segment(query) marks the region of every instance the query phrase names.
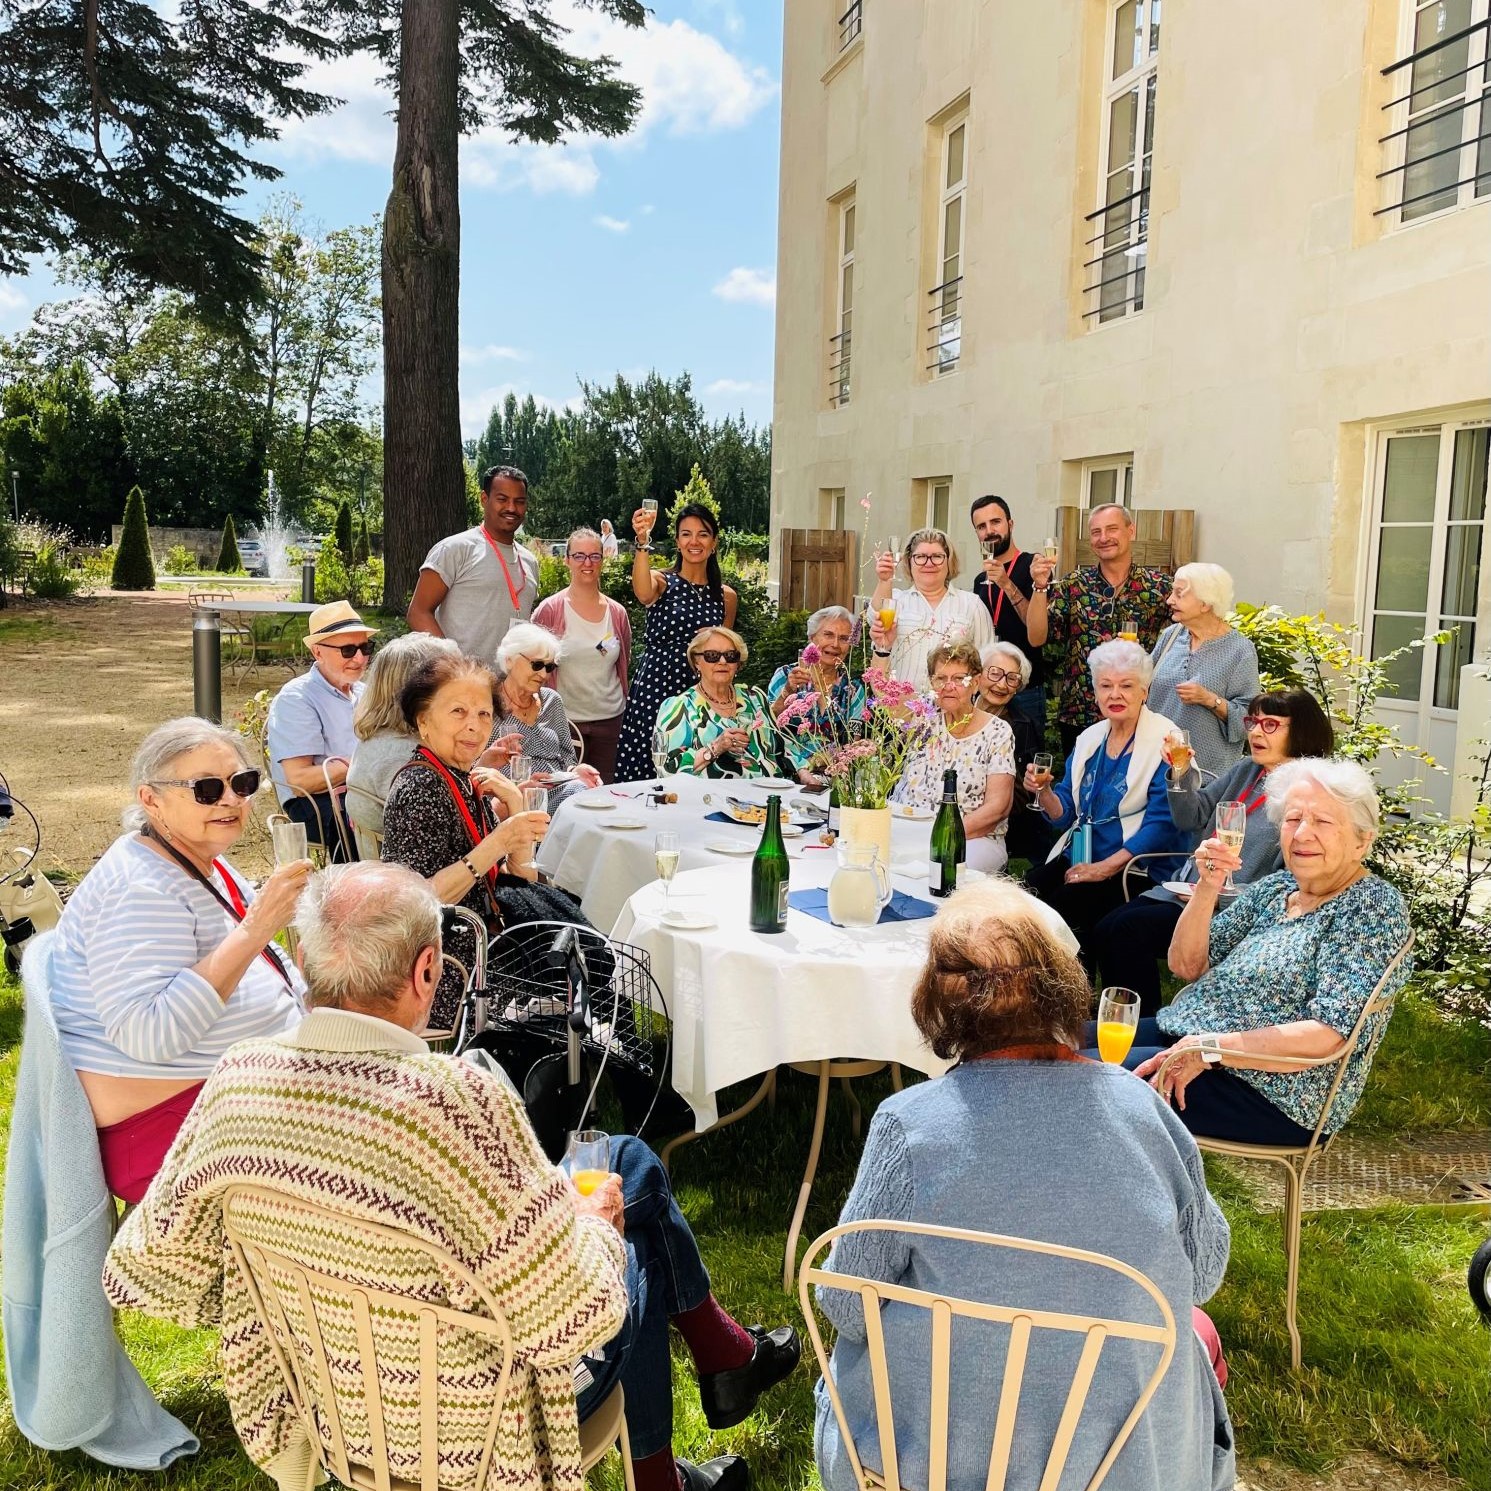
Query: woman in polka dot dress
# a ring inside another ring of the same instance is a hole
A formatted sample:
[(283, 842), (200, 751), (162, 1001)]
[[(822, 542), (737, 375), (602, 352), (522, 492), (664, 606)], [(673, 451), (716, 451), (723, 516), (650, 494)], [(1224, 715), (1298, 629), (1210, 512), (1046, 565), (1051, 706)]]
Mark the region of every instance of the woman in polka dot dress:
[(632, 578), (634, 593), (647, 609), (644, 656), (632, 676), (617, 752), (617, 781), (641, 780), (656, 775), (651, 756), (651, 736), (662, 700), (691, 688), (694, 678), (687, 659), (688, 644), (702, 627), (734, 625), (737, 603), (736, 591), (723, 584), (716, 552), (718, 525), (712, 511), (692, 502), (679, 510), (674, 521), (677, 558), (672, 569), (660, 572), (652, 570), (650, 536), (657, 513), (639, 509), (631, 520), (637, 539)]

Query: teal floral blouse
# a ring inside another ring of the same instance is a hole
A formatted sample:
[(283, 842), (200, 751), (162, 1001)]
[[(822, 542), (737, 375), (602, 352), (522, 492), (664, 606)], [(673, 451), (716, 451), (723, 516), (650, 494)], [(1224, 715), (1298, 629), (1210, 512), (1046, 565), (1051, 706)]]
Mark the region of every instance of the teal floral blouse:
[[(1159, 1028), (1175, 1038), (1188, 1034), (1237, 1032), (1314, 1019), (1348, 1037), (1389, 962), (1410, 934), (1407, 906), (1397, 889), (1370, 873), (1315, 910), (1291, 919), (1285, 915), (1285, 900), (1298, 886), (1293, 874), (1284, 869), (1245, 887), (1232, 906), (1211, 921), (1208, 970), (1157, 1015)], [(1229, 1067), (1296, 1123), (1313, 1130), (1333, 1079), (1333, 1066), (1288, 1073)], [(1372, 1017), (1348, 1065), (1330, 1117), (1328, 1132), (1340, 1128), (1356, 1106), (1388, 1020), (1386, 1013)], [(1401, 988), (1412, 969), (1407, 958), (1395, 973), (1391, 992)]]
[[(664, 733), (668, 753), (667, 772), (688, 773), (714, 778), (776, 775), (776, 736), (765, 694), (758, 688), (737, 684), (734, 691), (741, 706), (735, 716), (723, 716), (696, 687), (662, 701), (655, 726)], [(704, 752), (726, 729), (741, 728), (751, 732), (743, 756), (727, 755), (718, 760), (704, 760)]]

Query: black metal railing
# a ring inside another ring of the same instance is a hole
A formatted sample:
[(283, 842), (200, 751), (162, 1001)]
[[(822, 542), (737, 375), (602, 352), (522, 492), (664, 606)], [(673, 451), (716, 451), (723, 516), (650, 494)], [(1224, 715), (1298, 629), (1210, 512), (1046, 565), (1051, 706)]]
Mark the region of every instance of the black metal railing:
[(927, 291), (931, 301), (928, 316), (927, 369), (936, 372), (947, 372), (956, 366), (961, 356), (962, 304), (961, 276), (957, 276)]
[(847, 330), (829, 338), (829, 401), (836, 406), (845, 404), (850, 400), (851, 352), (852, 333)]
[(1084, 294), (1097, 300), (1084, 311), (1084, 316), (1111, 319), (1142, 309), (1144, 303), (1150, 188), (1146, 185), (1086, 215), (1084, 222), (1098, 225), (1098, 231), (1084, 242), (1085, 249), (1101, 246), (1082, 266), (1089, 280)]
[(839, 50), (843, 52), (862, 32), (862, 18), (863, 0), (853, 0), (839, 20)]
[[(1461, 188), (1474, 185), (1476, 195), (1491, 195), (1491, 165), (1481, 165), (1481, 147), (1491, 140), (1491, 17), (1474, 23), (1429, 44), (1382, 69), (1383, 76), (1391, 76), (1481, 32), (1488, 32), (1486, 55), (1459, 70), (1435, 77), (1415, 89), (1409, 72), (1410, 91), (1382, 105), (1383, 110), (1406, 109), (1407, 123), (1379, 138), (1379, 146), (1402, 151), (1403, 160), (1377, 173), (1376, 180), (1390, 182), (1398, 178), (1389, 194), (1395, 199), (1374, 210), (1375, 217), (1428, 203), (1438, 204), (1413, 217), (1459, 205)], [(1461, 98), (1447, 100), (1441, 108), (1429, 104), (1414, 118), (1415, 99), (1462, 79)], [(1415, 153), (1415, 140), (1434, 145), (1433, 131), (1451, 118), (1457, 120), (1458, 137), (1453, 143)], [(1440, 172), (1448, 179), (1434, 180), (1428, 190), (1417, 190), (1411, 174), (1422, 170), (1426, 163), (1445, 159), (1448, 167)], [(1461, 176), (1459, 164), (1452, 160), (1466, 150), (1473, 151), (1470, 174)], [(1464, 117), (1467, 110), (1480, 110), (1467, 137)], [(1479, 83), (1472, 83), (1473, 74), (1481, 73)]]

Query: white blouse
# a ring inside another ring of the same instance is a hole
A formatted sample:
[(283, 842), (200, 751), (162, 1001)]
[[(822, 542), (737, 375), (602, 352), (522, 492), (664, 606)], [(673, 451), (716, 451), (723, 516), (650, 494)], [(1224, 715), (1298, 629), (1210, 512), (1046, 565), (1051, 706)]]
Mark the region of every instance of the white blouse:
[(876, 666), (885, 666), (889, 675), (923, 689), (928, 684), (927, 658), (936, 648), (958, 642), (969, 642), (980, 651), (996, 639), (988, 609), (981, 599), (971, 591), (948, 590), (934, 608), (915, 588), (892, 591), (892, 600), (896, 608), (895, 640), (890, 659), (873, 659)]

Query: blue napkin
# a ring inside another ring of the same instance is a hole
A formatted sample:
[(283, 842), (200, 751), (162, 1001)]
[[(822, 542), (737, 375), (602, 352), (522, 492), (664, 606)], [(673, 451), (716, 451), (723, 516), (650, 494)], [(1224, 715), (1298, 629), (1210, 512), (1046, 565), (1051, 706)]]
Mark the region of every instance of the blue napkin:
[(742, 823), (721, 810), (706, 815), (706, 820), (731, 824), (735, 826), (760, 829), (764, 824), (750, 824)]
[[(928, 902), (893, 890), (890, 902), (882, 909), (878, 921), (882, 923), (919, 920), (935, 916), (937, 908)], [(828, 890), (820, 888), (790, 892), (788, 898), (789, 906), (826, 922), (831, 922), (827, 902)]]

